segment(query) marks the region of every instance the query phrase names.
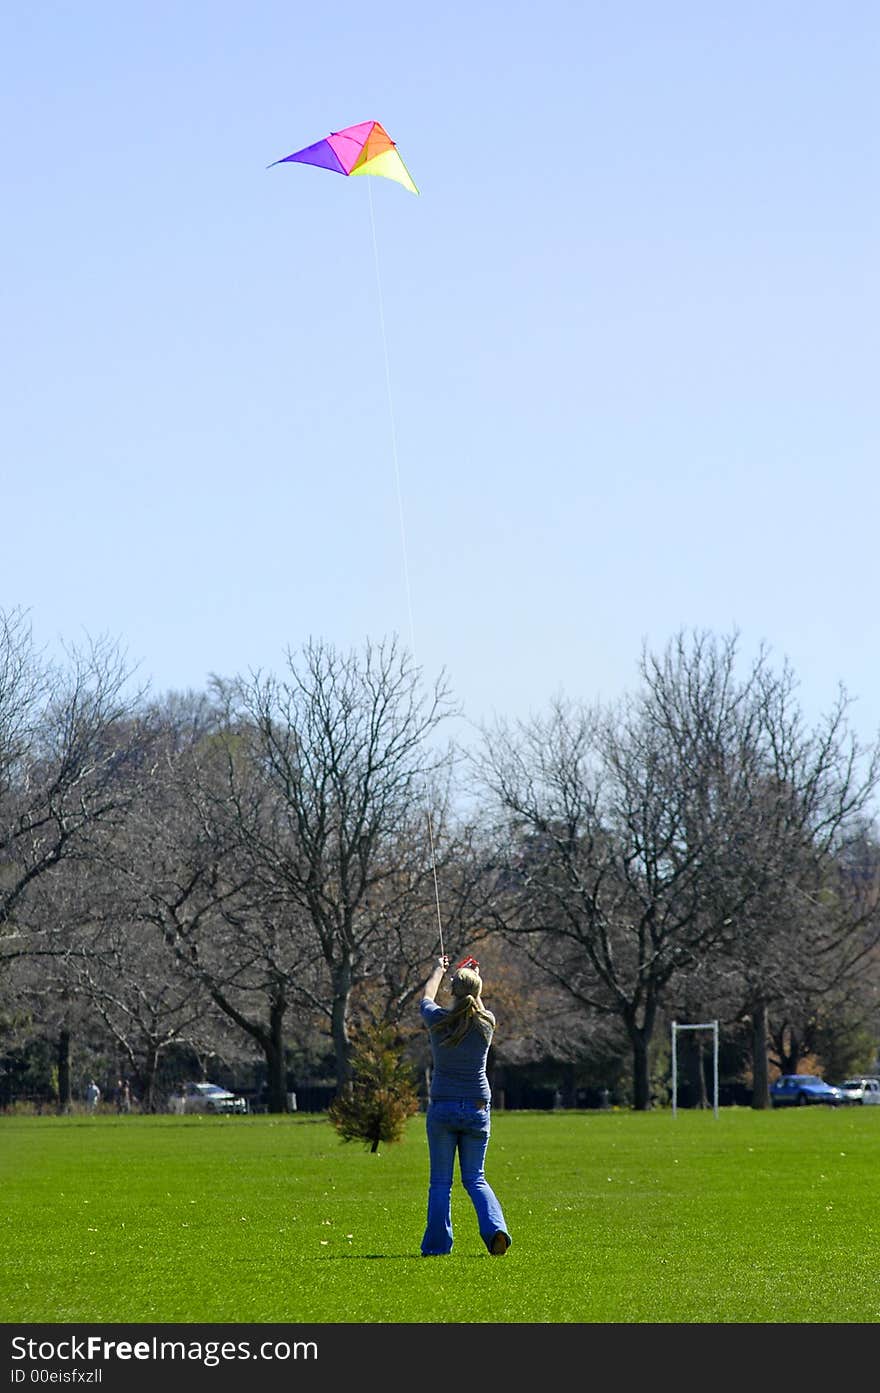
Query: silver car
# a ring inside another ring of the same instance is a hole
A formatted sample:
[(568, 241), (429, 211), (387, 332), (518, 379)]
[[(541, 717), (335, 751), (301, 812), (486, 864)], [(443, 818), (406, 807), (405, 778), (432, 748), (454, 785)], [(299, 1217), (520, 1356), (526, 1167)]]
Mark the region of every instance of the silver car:
[(248, 1108), (246, 1099), (231, 1092), (215, 1084), (204, 1082), (188, 1082), (183, 1085), (176, 1099), (178, 1106), (174, 1110), (187, 1114), (194, 1113), (224, 1114), (237, 1113), (246, 1113)]
[(868, 1076), (851, 1078), (839, 1086), (845, 1092), (849, 1103), (863, 1105), (880, 1105), (880, 1078)]

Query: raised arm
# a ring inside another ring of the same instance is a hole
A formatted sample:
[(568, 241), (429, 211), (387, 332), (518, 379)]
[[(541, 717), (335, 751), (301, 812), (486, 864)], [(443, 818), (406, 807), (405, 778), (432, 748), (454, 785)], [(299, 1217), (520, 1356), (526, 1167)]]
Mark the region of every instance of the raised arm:
[(427, 981), (423, 990), (422, 998), (434, 1001), (438, 990), (449, 964), (449, 959), (446, 954), (439, 958), (435, 967)]

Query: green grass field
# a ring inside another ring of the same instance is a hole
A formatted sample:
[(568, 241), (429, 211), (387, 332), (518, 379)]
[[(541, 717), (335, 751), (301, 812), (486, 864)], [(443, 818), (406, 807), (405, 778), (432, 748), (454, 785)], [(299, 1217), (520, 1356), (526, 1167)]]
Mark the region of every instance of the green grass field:
[(876, 1322), (880, 1317), (880, 1210), (876, 1198), (880, 1143), (880, 1109), (813, 1109), (760, 1113), (735, 1109), (712, 1113), (496, 1113), (486, 1172), (503, 1204), (514, 1242), (506, 1258), (491, 1259), (480, 1242), (469, 1201), (457, 1179), (453, 1194), (454, 1252), (447, 1258), (423, 1259), (418, 1255), (428, 1189), (424, 1118), (412, 1118), (404, 1141), (372, 1155), (359, 1145), (342, 1143), (324, 1116), (205, 1118), (160, 1117), (0, 1118), (0, 1320), (33, 1323), (126, 1322), (387, 1323), (434, 1322)]

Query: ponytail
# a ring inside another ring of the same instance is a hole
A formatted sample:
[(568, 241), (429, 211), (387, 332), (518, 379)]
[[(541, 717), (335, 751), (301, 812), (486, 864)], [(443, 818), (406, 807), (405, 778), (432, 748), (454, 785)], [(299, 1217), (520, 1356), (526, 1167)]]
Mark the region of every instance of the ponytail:
[(456, 1001), (454, 1006), (430, 1029), (438, 1035), (442, 1046), (453, 1046), (459, 1044), (473, 1024), (477, 1027), (487, 1042), (491, 1041), (495, 1025), (495, 1019), (492, 1013), (486, 1010), (481, 999), (482, 981), (476, 972), (469, 968), (460, 968), (452, 980), (452, 993)]

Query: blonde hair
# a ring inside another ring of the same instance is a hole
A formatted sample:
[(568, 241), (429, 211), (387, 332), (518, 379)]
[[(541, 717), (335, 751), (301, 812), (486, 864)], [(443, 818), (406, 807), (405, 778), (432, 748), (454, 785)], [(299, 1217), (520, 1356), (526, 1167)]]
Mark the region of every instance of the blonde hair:
[(451, 980), (451, 991), (456, 1004), (431, 1029), (439, 1035), (441, 1044), (447, 1046), (458, 1045), (472, 1025), (476, 1025), (487, 1041), (491, 1040), (495, 1025), (495, 1016), (484, 1007), (481, 998), (482, 980), (475, 970), (468, 968), (459, 968)]

